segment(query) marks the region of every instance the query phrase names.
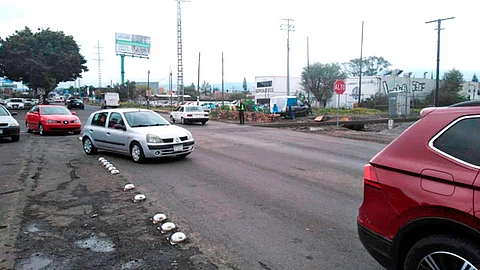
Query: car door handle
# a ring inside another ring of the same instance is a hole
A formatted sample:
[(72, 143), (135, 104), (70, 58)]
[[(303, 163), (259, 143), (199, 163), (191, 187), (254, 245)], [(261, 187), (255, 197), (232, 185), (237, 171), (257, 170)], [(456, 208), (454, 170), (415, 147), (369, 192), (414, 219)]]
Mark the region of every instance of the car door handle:
[(109, 136), (110, 136), (110, 132), (107, 132), (106, 135)]
[(89, 130), (91, 134), (92, 133), (95, 132), (91, 129)]

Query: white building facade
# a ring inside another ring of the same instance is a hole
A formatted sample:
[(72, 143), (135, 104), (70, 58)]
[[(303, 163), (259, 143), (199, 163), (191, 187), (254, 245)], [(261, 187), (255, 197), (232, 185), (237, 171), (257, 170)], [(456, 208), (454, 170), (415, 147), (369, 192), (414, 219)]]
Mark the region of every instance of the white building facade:
[[(268, 105), (270, 97), (283, 96), (287, 95), (287, 76), (256, 76), (255, 79), (255, 87), (254, 91), (255, 103), (263, 104), (267, 103)], [(299, 93), (304, 93), (301, 84), (301, 77), (290, 77), (290, 95), (295, 97)]]

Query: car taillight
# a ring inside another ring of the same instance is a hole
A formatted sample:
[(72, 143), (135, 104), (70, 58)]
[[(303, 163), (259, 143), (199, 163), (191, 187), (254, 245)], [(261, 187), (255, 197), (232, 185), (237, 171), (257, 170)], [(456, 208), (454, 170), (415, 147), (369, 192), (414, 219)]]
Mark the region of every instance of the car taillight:
[(381, 189), (381, 185), (380, 185), (377, 177), (375, 168), (370, 164), (368, 164), (364, 166), (364, 184), (377, 189)]
[(192, 114), (187, 114), (187, 117), (192, 117)]

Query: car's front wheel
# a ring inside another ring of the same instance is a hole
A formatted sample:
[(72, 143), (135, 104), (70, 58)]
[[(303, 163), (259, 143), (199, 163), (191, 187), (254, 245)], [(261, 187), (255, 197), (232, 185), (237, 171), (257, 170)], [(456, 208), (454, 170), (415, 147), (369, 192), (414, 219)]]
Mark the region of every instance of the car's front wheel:
[(17, 135), (15, 136), (11, 136), (11, 140), (14, 142), (15, 142), (19, 141), (20, 137), (21, 136)]
[(173, 125), (175, 122), (175, 118), (174, 120), (173, 116), (170, 116), (170, 121)]
[(470, 241), (464, 239), (442, 235), (433, 235), (423, 239), (414, 244), (407, 254), (404, 265), (404, 270), (435, 269), (480, 269), (480, 246)]
[(141, 163), (144, 161), (145, 157), (143, 151), (143, 150), (140, 144), (136, 142), (134, 142), (131, 147), (131, 154), (133, 161), (137, 163)]
[(92, 155), (96, 153), (97, 153), (97, 148), (95, 147), (90, 139), (91, 138), (85, 137), (83, 140), (83, 146), (84, 152), (88, 155)]
[(42, 124), (39, 124), (39, 133), (41, 136), (45, 136), (46, 134), (45, 130), (44, 129)]

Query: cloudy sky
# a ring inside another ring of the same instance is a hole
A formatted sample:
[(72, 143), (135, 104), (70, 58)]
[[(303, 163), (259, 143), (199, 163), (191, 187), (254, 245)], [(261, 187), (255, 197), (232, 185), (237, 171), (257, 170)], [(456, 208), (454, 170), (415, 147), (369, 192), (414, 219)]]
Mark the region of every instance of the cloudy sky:
[[(455, 17), (455, 19), (443, 22), (441, 36), (441, 70), (456, 68), (465, 73), (465, 79), (470, 80), (473, 73), (480, 73), (478, 14), (480, 10), (480, 0), (439, 1), (431, 0), (413, 1), (337, 0), (333, 1), (289, 0), (278, 1), (272, 0), (192, 0), (182, 4), (182, 16), (184, 71), (184, 84), (197, 83), (198, 52), (201, 53), (201, 79), (214, 84), (221, 82), (221, 56), (223, 51), (225, 58), (225, 81), (241, 82), (245, 76), (250, 86), (255, 82), (255, 76), (286, 76), (286, 31), (280, 31), (281, 18), (294, 18), (295, 30), (290, 37), (290, 76), (299, 76), (307, 61), (307, 35), (310, 41), (310, 62), (344, 62), (360, 56), (361, 23), (365, 21), (364, 36), (364, 56), (383, 56), (392, 63), (393, 67), (413, 72), (419, 78), (424, 71), (435, 72), (437, 34), (435, 25), (424, 22), (440, 18)], [(170, 66), (175, 82), (177, 65), (176, 34), (176, 0), (100, 1), (0, 0), (0, 36), (5, 37), (26, 26), (32, 29), (49, 28), (72, 35), (80, 46), (90, 71), (84, 74), (80, 84), (98, 85), (97, 51), (95, 47), (100, 40), (102, 85), (120, 81), (120, 58), (115, 53), (115, 32), (151, 36), (151, 59), (125, 58), (126, 79), (137, 81), (147, 81), (147, 71), (151, 70), (150, 79), (167, 85)]]

